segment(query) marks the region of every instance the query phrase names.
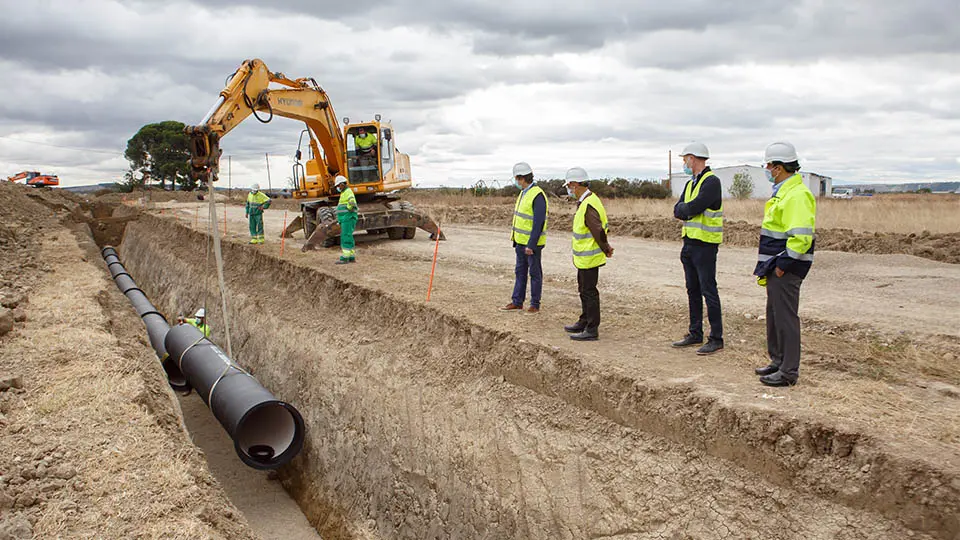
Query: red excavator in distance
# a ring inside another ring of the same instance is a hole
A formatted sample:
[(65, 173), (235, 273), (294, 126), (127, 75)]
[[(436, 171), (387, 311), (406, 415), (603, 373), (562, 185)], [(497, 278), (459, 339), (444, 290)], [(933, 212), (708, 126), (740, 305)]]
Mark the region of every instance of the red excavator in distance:
[(56, 175), (50, 175), (42, 174), (37, 171), (23, 171), (7, 178), (6, 180), (13, 182), (24, 180), (26, 184), (35, 187), (44, 187), (59, 186), (59, 180)]

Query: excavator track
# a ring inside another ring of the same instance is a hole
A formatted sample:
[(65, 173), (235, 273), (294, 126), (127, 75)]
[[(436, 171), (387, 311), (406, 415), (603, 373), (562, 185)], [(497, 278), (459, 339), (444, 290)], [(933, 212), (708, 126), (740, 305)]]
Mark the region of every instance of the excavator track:
[[(414, 238), (417, 227), (431, 234), (431, 238), (435, 240), (438, 230), (436, 222), (427, 215), (421, 212), (412, 204), (406, 201), (392, 201), (386, 207), (380, 206), (380, 209), (366, 210), (360, 212), (356, 230), (377, 231), (385, 231), (391, 239), (397, 240)], [(316, 250), (320, 247), (330, 247), (339, 243), (340, 226), (335, 217), (335, 210), (330, 207), (320, 207), (316, 212), (316, 219), (303, 225), (307, 241), (302, 248), (302, 251)], [(440, 231), (440, 240), (446, 240), (445, 235)]]

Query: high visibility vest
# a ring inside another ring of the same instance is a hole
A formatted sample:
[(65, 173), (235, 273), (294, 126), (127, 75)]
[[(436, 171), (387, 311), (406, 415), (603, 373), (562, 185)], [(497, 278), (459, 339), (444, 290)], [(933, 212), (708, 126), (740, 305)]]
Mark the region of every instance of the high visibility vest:
[[(722, 244), (723, 232), (723, 208), (721, 203), (721, 207), (716, 211), (708, 209), (684, 222), (681, 236), (713, 244)], [(694, 200), (698, 195), (703, 182), (709, 177), (716, 176), (712, 171), (707, 171), (698, 181), (692, 180), (685, 186), (684, 203), (688, 203)]]
[(270, 206), (271, 199), (264, 193), (259, 191), (255, 193), (252, 192), (248, 194), (246, 205), (246, 211), (248, 214), (255, 215), (262, 213), (262, 211)]
[(185, 322), (190, 325), (195, 327), (200, 330), (204, 337), (209, 337), (211, 332), (210, 328), (207, 324), (198, 323), (198, 320), (195, 318), (185, 319)]
[(362, 136), (355, 136), (355, 143), (358, 148), (364, 150), (368, 149), (374, 146), (377, 142), (377, 138), (375, 134), (371, 133), (368, 133)]
[[(533, 231), (534, 219), (533, 203), (538, 195), (543, 195), (547, 207), (547, 211), (549, 212), (547, 199), (542, 189), (538, 185), (533, 185), (526, 190), (526, 192), (521, 191), (516, 201), (511, 238), (516, 244), (526, 246), (530, 240)], [(544, 246), (546, 242), (547, 218), (545, 215), (542, 232), (538, 240), (538, 246)]]
[(587, 208), (592, 206), (598, 212), (604, 231), (609, 232), (609, 226), (606, 212), (599, 198), (592, 191), (580, 204), (574, 217), (573, 225), (572, 248), (574, 265), (579, 269), (588, 269), (598, 267), (606, 263), (607, 258), (587, 226), (585, 219)]
[(814, 254), (814, 242), (816, 203), (815, 198), (803, 181), (800, 174), (795, 174), (784, 182), (777, 192), (765, 205), (764, 217), (761, 228), (758, 258), (758, 269), (772, 259), (783, 256), (799, 261), (801, 266), (809, 267), (812, 263)]
[(336, 211), (338, 218), (347, 216), (350, 214), (356, 214), (358, 209), (356, 198), (351, 188), (347, 187), (341, 192)]

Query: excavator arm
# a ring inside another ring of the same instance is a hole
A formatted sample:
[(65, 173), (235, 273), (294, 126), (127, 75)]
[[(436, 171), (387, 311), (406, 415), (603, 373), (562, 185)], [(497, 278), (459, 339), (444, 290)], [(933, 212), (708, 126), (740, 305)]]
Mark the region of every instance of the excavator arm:
[[(311, 144), (314, 148), (314, 155), (327, 175), (325, 179), (328, 183), (332, 177), (346, 171), (345, 143), (338, 120), (326, 92), (311, 78), (289, 79), (281, 73), (272, 73), (260, 59), (245, 60), (231, 77), (214, 105), (198, 125), (184, 128), (191, 141), (191, 167), (193, 177), (199, 181), (216, 181), (219, 173), (220, 139), (251, 115), (261, 122), (267, 123), (276, 115), (304, 122), (311, 134)], [(269, 88), (272, 83), (281, 88)], [(317, 143), (323, 152), (317, 152)]]

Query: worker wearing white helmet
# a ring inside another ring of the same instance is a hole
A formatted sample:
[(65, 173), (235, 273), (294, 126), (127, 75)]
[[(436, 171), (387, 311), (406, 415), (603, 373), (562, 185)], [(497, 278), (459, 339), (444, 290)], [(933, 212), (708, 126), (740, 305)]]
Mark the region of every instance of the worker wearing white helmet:
[(247, 198), (245, 209), (245, 214), (248, 219), (249, 230), (251, 238), (249, 244), (262, 244), (265, 242), (263, 221), (263, 211), (270, 206), (271, 200), (267, 195), (261, 192), (259, 184), (253, 184)]
[(703, 344), (703, 306), (706, 302), (710, 331), (708, 342), (697, 349), (697, 355), (709, 355), (723, 349), (722, 309), (716, 279), (716, 265), (719, 246), (722, 242), (723, 226), (722, 184), (707, 164), (710, 154), (706, 145), (700, 142), (692, 142), (685, 147), (680, 155), (683, 161), (684, 172), (690, 177), (674, 209), (674, 217), (682, 221), (682, 245), (680, 259), (683, 266), (688, 300), (689, 324), (687, 334), (680, 340), (673, 343), (673, 347), (687, 347)]
[(344, 176), (338, 175), (334, 181), (335, 190), (340, 193), (340, 196), (336, 210), (337, 219), (341, 229), (340, 238), (341, 254), (336, 264), (346, 264), (356, 262), (356, 257), (354, 233), (358, 219), (358, 207), (355, 195)]
[(542, 270), (541, 257), (547, 234), (548, 203), (544, 190), (534, 183), (533, 170), (527, 162), (518, 162), (512, 169), (514, 184), (520, 191), (516, 201), (512, 222), (511, 239), (515, 252), (515, 282), (510, 303), (499, 309), (503, 311), (522, 311), (526, 294), (528, 275), (530, 283), (530, 305), (525, 311), (529, 313), (539, 313), (542, 293)]
[(189, 324), (195, 327), (203, 333), (204, 337), (209, 337), (211, 332), (210, 328), (206, 320), (204, 308), (200, 308), (195, 313), (194, 318), (183, 319), (182, 317), (178, 319), (178, 323), (184, 323)]
[(578, 201), (578, 208), (573, 219), (572, 242), (573, 261), (578, 273), (578, 290), (581, 301), (581, 313), (577, 322), (564, 327), (572, 339), (578, 341), (591, 341), (599, 339), (598, 329), (600, 322), (600, 295), (597, 287), (600, 267), (606, 264), (608, 258), (613, 256), (614, 250), (608, 240), (609, 224), (606, 212), (600, 198), (589, 190), (589, 176), (583, 168), (575, 167), (568, 170), (565, 177), (567, 193)]
[(773, 183), (773, 196), (766, 204), (761, 230), (757, 264), (754, 273), (758, 278), (758, 283), (766, 286), (767, 298), (766, 308), (767, 348), (770, 361), (769, 365), (755, 370), (762, 384), (777, 387), (794, 385), (798, 381), (801, 346), (800, 320), (798, 315), (800, 288), (813, 263), (816, 200), (801, 178), (798, 156), (795, 147), (787, 142), (774, 142), (767, 147), (764, 156), (764, 163), (768, 180)]

